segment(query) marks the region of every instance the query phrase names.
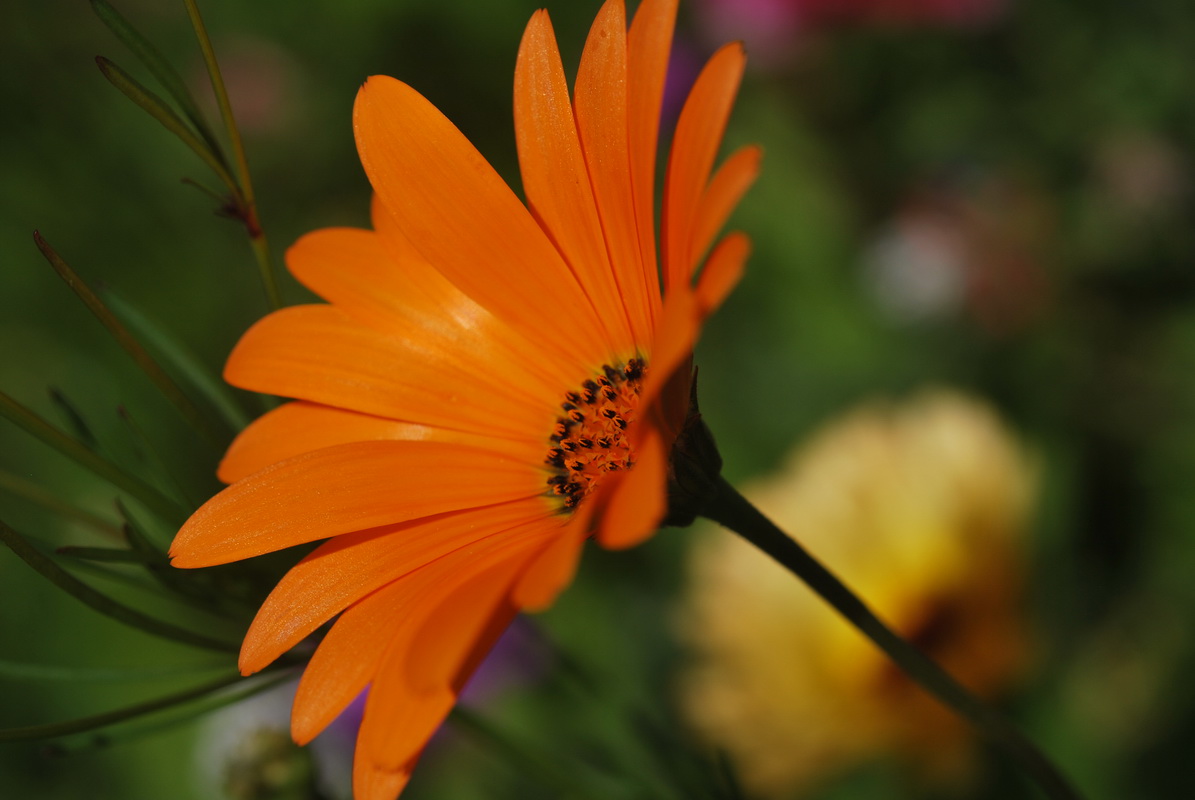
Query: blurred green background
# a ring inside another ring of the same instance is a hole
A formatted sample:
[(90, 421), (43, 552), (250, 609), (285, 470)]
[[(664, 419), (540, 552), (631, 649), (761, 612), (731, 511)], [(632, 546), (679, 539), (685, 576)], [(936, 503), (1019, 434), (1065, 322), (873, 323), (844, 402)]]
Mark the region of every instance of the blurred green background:
[[(677, 81), (718, 42), (743, 35), (752, 58), (727, 139), (764, 145), (764, 173), (732, 222), (756, 243), (746, 279), (706, 330), (699, 352), (702, 402), (733, 480), (764, 473), (815, 427), (857, 401), (942, 384), (966, 389), (992, 402), (1040, 458), (1042, 491), (1031, 539), (1033, 577), (1027, 608), (1039, 650), (1035, 671), (1007, 708), (1093, 798), (1175, 798), (1195, 795), (1186, 760), (1195, 745), (1195, 646), (1190, 621), (1195, 615), (1195, 191), (1195, 6), (1185, 0), (1009, 0), (980, 20), (874, 17), (855, 9), (806, 18), (781, 44), (751, 40), (777, 28), (757, 22), (761, 2), (682, 3)], [(200, 442), (44, 263), (30, 237), (38, 229), (85, 279), (111, 288), (171, 332), (214, 370), (266, 303), (242, 228), (213, 214), (214, 201), (180, 179), (210, 182), (200, 161), (106, 83), (91, 59), (102, 53), (149, 82), (144, 72), (80, 0), (16, 0), (0, 8), (5, 68), (1, 71), (0, 390), (66, 427), (53, 387), (81, 414), (107, 453), (152, 472), (147, 455), (116, 411), (122, 406), (196, 501), (215, 490), (215, 450)], [(510, 101), (514, 56), (524, 23), (539, 3), (516, 0), (352, 0), (318, 3), (205, 3), (203, 7), (243, 127), (263, 221), (277, 260), (299, 234), (321, 226), (367, 223), (369, 188), (355, 157), (349, 116), (356, 88), (370, 73), (397, 75), (433, 100), (517, 187)], [(671, 530), (629, 553), (588, 552), (578, 584), (536, 624), (557, 651), (549, 676), (511, 690), (484, 711), (544, 759), (584, 762), (601, 797), (692, 797), (719, 769), (679, 726), (667, 686), (678, 652), (668, 633), (687, 534)], [(7, 798), (126, 800), (207, 797), (196, 723), (53, 757), (40, 743), (0, 744), (0, 794)], [(8, 552), (0, 549), (0, 660), (7, 664), (166, 668), (222, 663), (219, 657), (129, 631), (61, 595)], [(536, 769), (479, 738), (452, 734), (434, 743), (408, 794), (417, 798), (563, 796)], [(22, 675), (0, 671), (0, 727), (31, 725), (104, 711), (201, 680), (174, 676), (119, 681)], [(0, 422), (0, 468), (113, 520), (112, 490), (7, 422)], [(181, 3), (126, 0), (118, 8), (165, 52), (199, 92), (204, 69)], [(0, 519), (46, 544), (96, 543), (92, 532), (0, 487)], [(931, 796), (880, 765), (829, 783), (825, 798), (897, 798)], [(570, 0), (549, 5), (568, 70), (574, 69), (598, 2)], [(993, 754), (986, 780), (961, 797), (1030, 797), (1031, 790)], [(310, 298), (286, 277), (287, 302)], [(140, 589), (111, 585), (132, 603)]]

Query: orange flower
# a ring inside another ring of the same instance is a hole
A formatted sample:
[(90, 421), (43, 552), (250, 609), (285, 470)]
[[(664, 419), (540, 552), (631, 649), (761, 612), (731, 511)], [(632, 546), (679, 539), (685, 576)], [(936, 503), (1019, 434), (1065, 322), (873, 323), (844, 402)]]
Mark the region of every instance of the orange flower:
[(298, 398), (259, 419), (233, 443), (219, 470), (230, 486), (202, 507), (179, 532), (171, 552), (179, 568), (220, 564), (316, 540), (328, 539), (288, 573), (265, 602), (246, 636), (239, 661), (244, 674), (260, 670), (339, 613), (303, 674), (291, 715), (296, 741), (309, 742), (367, 685), (370, 692), (357, 744), (353, 789), (358, 800), (389, 800), (400, 792), (422, 747), (452, 706), (464, 681), (517, 610), (545, 608), (572, 577), (583, 541), (592, 536), (608, 547), (628, 547), (650, 536), (666, 514), (669, 455), (688, 413), (692, 348), (702, 322), (737, 282), (750, 246), (742, 234), (730, 234), (710, 250), (717, 233), (758, 171), (759, 149), (741, 149), (710, 175), (745, 61), (740, 45), (728, 45), (714, 55), (695, 84), (679, 119), (667, 171), (657, 268), (653, 190), (660, 107), (677, 0), (644, 0), (628, 32), (622, 0), (609, 0), (599, 13), (585, 47), (571, 103), (548, 13), (537, 11), (526, 28), (515, 71), (514, 114), (526, 207), (455, 127), (415, 90), (389, 77), (371, 77), (358, 94), (353, 121), (359, 152), (375, 192), (373, 230), (327, 229), (305, 236), (288, 251), (288, 267), (299, 280), (331, 303), (278, 310), (249, 330), (229, 358), (225, 378), (241, 388)]

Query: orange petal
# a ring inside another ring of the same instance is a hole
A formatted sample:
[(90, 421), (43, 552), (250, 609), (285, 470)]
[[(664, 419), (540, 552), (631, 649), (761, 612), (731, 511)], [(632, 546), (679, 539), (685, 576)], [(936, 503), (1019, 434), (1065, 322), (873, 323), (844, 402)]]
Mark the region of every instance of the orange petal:
[(547, 12), (543, 9), (533, 14), (525, 30), (516, 61), (514, 92), (514, 119), (520, 166), (528, 205), (549, 234), (593, 304), (614, 353), (633, 352), (634, 343), (624, 305), (615, 282), (590, 181), (581, 150), (560, 56)]
[(698, 208), (691, 253), (696, 260), (702, 258), (747, 190), (758, 176), (763, 150), (753, 144), (740, 149), (728, 158), (717, 171), (706, 190)]
[(741, 44), (733, 43), (720, 48), (704, 67), (683, 107), (674, 136), (665, 184), (662, 231), (664, 241), (665, 291), (690, 279), (700, 254), (694, 251), (699, 206), (725, 129), (727, 119), (743, 73), (745, 57)]
[(235, 348), (225, 368), (225, 379), (239, 387), (300, 399), (394, 419), (540, 443), (556, 414), (554, 395), (536, 397), (506, 378), (503, 363), (476, 358), (472, 352), (415, 336), (411, 339), (383, 335), (356, 322), (333, 305), (294, 306), (268, 315), (247, 331)]
[(291, 716), (291, 730), (294, 740), (301, 745), (307, 744), (340, 714), (346, 706), (361, 693), (373, 678), (393, 635), (395, 608), (400, 608), (406, 593), (400, 582), (395, 582), (357, 602), (340, 615), (321, 642), (304, 670), (297, 689)]
[[(384, 229), (378, 232), (344, 228), (320, 230), (303, 236), (286, 252), (289, 270), (305, 285), (361, 323), (434, 349), (468, 353), (474, 363), (501, 365), (508, 383), (542, 395), (546, 390), (554, 397), (562, 383), (561, 372), (545, 369), (539, 348), (458, 290), (420, 255), (397, 231), (384, 208), (374, 216)], [(563, 378), (572, 379), (571, 371)]]
[(399, 768), (420, 750), (451, 707), (462, 680), (461, 668), (476, 661), (476, 651), (487, 649), (500, 631), (493, 631), (495, 615), (511, 607), (503, 601), (505, 593), (531, 554), (528, 547), (541, 548), (548, 530), (534, 524), (517, 533), (513, 531), (451, 554), (396, 582), (403, 588), (402, 603), (394, 608), (392, 623), (394, 632), (376, 672), (357, 743), (374, 763), (393, 769)]
[[(357, 769), (367, 768), (370, 763), (384, 765), (384, 772), (396, 772), (405, 767), (452, 705), (456, 694), (446, 681), (441, 689), (426, 695), (410, 691), (407, 663), (411, 642), (421, 625), (449, 595), (499, 565), (509, 562), (513, 546), (516, 555), (527, 543), (529, 531), (542, 542), (543, 525), (534, 523), (502, 537), (493, 537), (465, 548), (458, 549), (381, 588), (348, 608), (337, 620), (315, 652), (300, 681), (292, 714), (292, 736), (304, 745), (326, 727), (369, 683), (373, 682), (358, 743)], [(400, 753), (383, 740), (381, 748), (367, 746), (363, 757), (362, 744), (392, 735), (406, 737)], [(375, 710), (380, 703), (387, 711), (378, 722)]]
[(378, 195), (405, 235), (422, 255), (465, 293), (493, 313), (524, 332), (543, 348), (567, 356), (571, 353), (582, 367), (603, 363), (611, 351), (591, 303), (549, 239), (518, 199), (460, 131), (418, 92), (390, 77), (371, 77), (360, 91), (354, 109), (354, 128), (363, 165)]
[(355, 757), (353, 771), (353, 800), (395, 800), (409, 781), (413, 764), (409, 764), (397, 769), (390, 769), (375, 764), (367, 757)]
[(374, 529), (345, 534), (329, 540), (298, 563), (283, 578), (262, 605), (245, 636), (239, 666), (244, 674), (256, 673), (344, 608), (383, 586), (458, 549), (545, 516), (548, 505), (540, 498), (529, 499), (440, 515)]
[(640, 397), (641, 408), (647, 408), (657, 401), (660, 394), (671, 381), (677, 370), (688, 364), (700, 330), (701, 313), (696, 294), (687, 285), (683, 284), (668, 293), (665, 300), (656, 337), (652, 347), (651, 368), (647, 375)]
[(589, 523), (592, 515), (592, 504), (585, 504), (575, 512), (566, 529), (561, 531), (547, 547), (531, 561), (516, 583), (512, 592), (511, 601), (517, 608), (532, 612), (542, 611), (551, 605), (562, 590), (570, 584), (576, 571), (583, 546), (588, 534)]
[(628, 36), (628, 136), (635, 212), (645, 274), (658, 297), (659, 292), (656, 265), (654, 188), (659, 127), (662, 101), (677, 10), (677, 0), (643, 0), (636, 11)]
[(443, 513), (540, 495), (543, 491), (542, 477), (537, 470), (497, 452), (436, 442), (374, 441), (333, 446), (298, 456), (265, 469), (229, 487), (204, 504), (182, 527), (170, 549), (175, 567), (197, 567), (230, 562), (322, 538)]
[(701, 272), (695, 292), (703, 320), (718, 308), (741, 279), (751, 248), (750, 239), (742, 233), (734, 232), (725, 237), (712, 252)]
[(623, 0), (606, 0), (589, 33), (576, 79), (575, 116), (589, 177), (595, 196), (614, 275), (628, 315), (635, 342), (643, 346), (650, 342), (654, 318), (659, 305), (659, 288), (654, 258), (646, 265), (641, 251), (628, 145), (628, 100), (627, 31)]
[[(489, 437), (387, 419), (301, 401), (285, 404), (266, 413), (243, 430), (232, 443), (219, 466), (218, 477), (226, 483), (232, 483), (275, 463), (316, 449), (357, 441), (380, 440), (442, 441), (482, 447), (505, 449), (514, 445), (507, 442), (497, 443)], [(526, 457), (536, 458), (538, 450), (529, 447)]]
[(610, 549), (623, 549), (639, 544), (654, 534), (667, 512), (666, 481), (668, 449), (672, 442), (665, 443), (659, 430), (653, 427), (645, 430), (636, 447), (636, 466), (627, 473), (607, 502), (598, 536), (599, 543)]
[(416, 631), (406, 655), (407, 678), (410, 688), (419, 694), (434, 693), (446, 687), (458, 693), (472, 672), (467, 667), (476, 665), (515, 616), (515, 608), (506, 600), (513, 582), (530, 559), (526, 551), (484, 574), (471, 576), (470, 580), (444, 596)]

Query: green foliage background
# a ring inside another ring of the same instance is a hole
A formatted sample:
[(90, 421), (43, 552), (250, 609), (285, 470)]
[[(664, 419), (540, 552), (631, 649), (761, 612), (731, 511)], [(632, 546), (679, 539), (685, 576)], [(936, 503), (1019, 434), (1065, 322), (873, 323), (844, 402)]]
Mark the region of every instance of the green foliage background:
[[(734, 479), (765, 472), (798, 440), (856, 401), (942, 383), (967, 388), (994, 403), (1039, 453), (1045, 489), (1033, 536), (1034, 576), (1030, 610), (1041, 648), (1040, 668), (1008, 709), (1094, 798), (1177, 798), (1195, 791), (1185, 761), (1195, 745), (1194, 642), (1190, 621), (1195, 615), (1195, 191), (1195, 6), (1183, 0), (1021, 0), (983, 29), (855, 26), (813, 34), (788, 68), (748, 73), (728, 141), (762, 143), (765, 173), (734, 219), (757, 246), (746, 279), (705, 333), (700, 352), (702, 403)], [(133, 71), (134, 60), (79, 0), (15, 0), (0, 9), (4, 69), (0, 71), (0, 389), (59, 423), (64, 418), (45, 390), (54, 386), (80, 411), (107, 452), (150, 470), (116, 410), (125, 407), (181, 482), (199, 494), (215, 492), (215, 452), (197, 439), (42, 261), (30, 238), (37, 228), (87, 280), (111, 287), (167, 328), (214, 370), (266, 304), (241, 228), (212, 214), (213, 201), (179, 179), (207, 177), (200, 162), (106, 83), (91, 61), (100, 52)], [(314, 227), (366, 223), (369, 189), (353, 151), (350, 111), (356, 89), (368, 74), (392, 74), (414, 85), (452, 118), (514, 186), (518, 183), (510, 115), (511, 76), (519, 35), (536, 3), (519, 0), (357, 0), (301, 3), (261, 0), (252, 3), (208, 2), (203, 9), (242, 119), (264, 225), (279, 260), (287, 244)], [(548, 758), (585, 762), (605, 797), (695, 796), (682, 787), (708, 773), (669, 708), (668, 673), (677, 656), (667, 634), (670, 604), (680, 583), (685, 532), (670, 531), (629, 554), (588, 553), (580, 582), (538, 623), (587, 677), (553, 679), (508, 698), (488, 713)], [(1039, 284), (996, 291), (1002, 325), (966, 304), (914, 319), (886, 313), (868, 284), (867, 255), (898, 215), (925, 194), (953, 197), (996, 223), (988, 244), (1028, 261)], [(0, 549), (0, 661), (75, 667), (187, 666), (219, 659), (121, 627), (81, 607)], [(133, 800), (197, 796), (191, 723), (147, 736), (50, 758), (39, 744), (0, 744), (0, 794), (11, 798)], [(179, 677), (117, 681), (56, 680), (0, 673), (0, 727), (28, 725), (95, 713), (186, 685)], [(436, 743), (409, 794), (414, 798), (560, 796), (523, 766), (466, 737)], [(8, 423), (0, 423), (0, 467), (114, 520), (111, 490)], [(119, 7), (198, 86), (203, 66), (181, 4), (130, 0)], [(0, 488), (0, 519), (45, 543), (95, 543), (84, 529)], [(925, 797), (881, 763), (827, 788), (833, 799)], [(566, 65), (575, 65), (597, 2), (550, 3)], [(1122, 153), (1163, 154), (1151, 195), (1138, 203), (1116, 176)], [(1024, 784), (993, 756), (988, 782), (970, 798), (1029, 796)], [(686, 4), (680, 34), (696, 54), (705, 46)], [(309, 298), (287, 277), (287, 302)], [(134, 603), (140, 590), (112, 585)], [(172, 619), (200, 619), (182, 608)]]

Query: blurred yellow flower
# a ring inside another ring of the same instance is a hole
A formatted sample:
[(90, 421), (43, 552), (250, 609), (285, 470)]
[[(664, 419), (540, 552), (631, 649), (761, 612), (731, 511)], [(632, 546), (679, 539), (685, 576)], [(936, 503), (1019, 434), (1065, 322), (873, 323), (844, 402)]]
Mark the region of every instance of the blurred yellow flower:
[[(987, 406), (953, 393), (935, 390), (900, 406), (872, 405), (856, 411), (818, 435), (773, 478), (745, 491), (745, 495), (860, 593), (878, 614), (979, 695), (990, 697), (1012, 681), (1027, 656), (1026, 632), (1018, 606), (1023, 582), (1023, 537), (1033, 494), (1034, 477), (1026, 455)], [(884, 656), (782, 568), (737, 536), (714, 530), (693, 551), (689, 592), (681, 616), (682, 634), (695, 656), (681, 686), (687, 715), (707, 741), (728, 754), (747, 790), (766, 796), (787, 796), (838, 770), (873, 757), (896, 754), (923, 776), (946, 781), (966, 775), (971, 750), (965, 724), (904, 677)]]

